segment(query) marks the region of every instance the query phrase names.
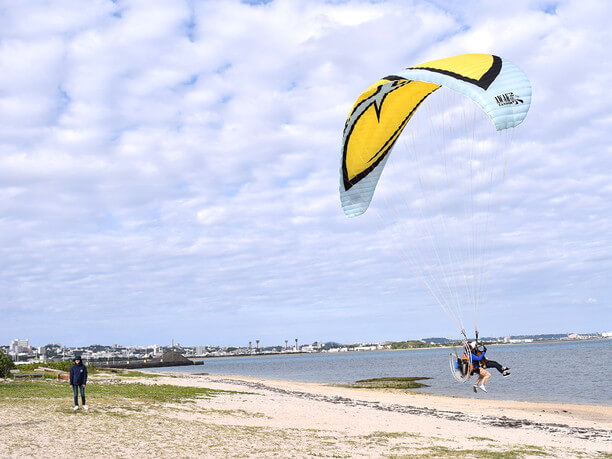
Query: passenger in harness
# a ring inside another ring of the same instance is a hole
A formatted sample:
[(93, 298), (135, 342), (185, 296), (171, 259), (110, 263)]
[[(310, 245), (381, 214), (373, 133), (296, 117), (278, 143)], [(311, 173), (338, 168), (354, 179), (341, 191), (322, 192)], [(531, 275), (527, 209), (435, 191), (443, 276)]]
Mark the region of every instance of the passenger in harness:
[(480, 376), (472, 388), (476, 393), (479, 386), (484, 392), (487, 392), (485, 385), (491, 376), (491, 374), (484, 368), (491, 367), (496, 369), (505, 377), (510, 376), (510, 369), (501, 365), (495, 361), (486, 359), (485, 355), (487, 350), (486, 346), (482, 345), (480, 348), (475, 341), (470, 344), (470, 348), (472, 352), (473, 369), (471, 374), (477, 374)]
[[(483, 367), (490, 368), (494, 368), (505, 377), (510, 376), (510, 368), (503, 366), (496, 361), (490, 360), (485, 358), (483, 362), (481, 362)], [(470, 343), (470, 347), (473, 352), (479, 348), (476, 341)], [(483, 345), (481, 346), (483, 354), (486, 353), (487, 349), (486, 346)]]
[(472, 351), (472, 355), (471, 355), (473, 366), (471, 373), (471, 375), (478, 374), (478, 378), (475, 383), (473, 387), (473, 391), (477, 392), (478, 387), (485, 392), (487, 392), (485, 385), (491, 377), (491, 373), (486, 370), (483, 365), (483, 361), (485, 360), (485, 353), (478, 349)]

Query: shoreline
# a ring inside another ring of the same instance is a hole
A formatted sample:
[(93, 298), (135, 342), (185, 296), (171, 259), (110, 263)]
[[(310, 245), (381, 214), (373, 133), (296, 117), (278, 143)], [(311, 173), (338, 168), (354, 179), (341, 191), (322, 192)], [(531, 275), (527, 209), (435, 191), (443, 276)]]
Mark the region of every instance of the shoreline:
[(202, 377), (214, 381), (232, 381), (237, 384), (249, 385), (251, 383), (267, 384), (271, 387), (298, 386), (317, 388), (335, 388), (367, 394), (372, 393), (389, 393), (402, 394), (417, 398), (436, 398), (448, 401), (461, 401), (467, 404), (475, 404), (524, 407), (534, 408), (534, 406), (562, 409), (568, 407), (579, 409), (584, 408), (593, 408), (597, 410), (609, 411), (612, 428), (612, 402), (608, 405), (539, 401), (525, 401), (490, 399), (477, 399), (459, 396), (423, 393), (416, 389), (370, 388), (356, 388), (348, 386), (348, 383), (302, 381), (263, 377), (216, 373), (197, 373), (151, 372), (141, 371), (148, 374), (174, 378), (181, 378), (190, 379), (194, 377)]
[[(431, 395), (394, 389), (358, 389), (323, 383), (295, 382), (253, 377), (207, 374), (146, 372), (143, 376), (123, 377), (112, 374), (93, 375), (88, 385), (89, 411), (71, 411), (72, 394), (69, 386), (51, 382), (62, 398), (20, 398), (0, 397), (0, 422), (6, 442), (0, 444), (0, 457), (63, 457), (75, 454), (99, 456), (138, 457), (202, 457), (489, 457), (496, 454), (505, 457), (551, 456), (556, 457), (610, 457), (612, 453), (612, 407), (546, 403), (499, 401)], [(193, 388), (209, 391), (209, 395), (192, 397), (182, 401), (140, 401), (118, 396), (130, 388), (130, 384), (144, 394), (155, 392), (153, 385), (165, 392)], [(86, 425), (87, 435), (84, 442), (74, 442), (74, 423)], [(8, 382), (6, 387), (22, 383)]]
[[(574, 407), (584, 407), (607, 408), (611, 410), (612, 417), (612, 400), (607, 404), (587, 403), (555, 401), (527, 401), (507, 399), (476, 399), (470, 396), (469, 389), (472, 386), (466, 384), (466, 395), (449, 395), (421, 392), (422, 388), (404, 389), (381, 388), (363, 389), (369, 391), (393, 391), (410, 393), (416, 396), (431, 397), (435, 397), (443, 399), (452, 399), (463, 400), (470, 403), (475, 402), (500, 403), (538, 405), (547, 405), (559, 407), (567, 406)], [(309, 381), (295, 380), (265, 377), (241, 375), (226, 373), (220, 373), (200, 372), (196, 373), (166, 372), (148, 372), (144, 370), (141, 372), (156, 375), (163, 375), (171, 377), (207, 376), (213, 378), (217, 378), (252, 381), (266, 381), (281, 384), (287, 383), (292, 384), (316, 385), (343, 388), (354, 390), (359, 389), (350, 387), (348, 382), (331, 382)]]
[[(201, 375), (180, 374), (174, 384), (193, 384), (216, 388), (253, 391), (264, 394), (268, 393), (295, 400), (305, 400), (332, 407), (367, 410), (383, 417), (388, 415), (415, 418), (425, 431), (430, 431), (430, 422), (476, 424), (490, 431), (500, 429), (512, 438), (517, 439), (529, 432), (527, 436), (536, 445), (552, 445), (562, 440), (595, 442), (612, 455), (612, 407), (607, 406), (560, 403), (507, 401), (456, 397), (419, 393), (412, 391), (392, 389), (358, 389), (335, 384), (287, 381), (275, 379), (215, 374)], [(366, 420), (358, 429), (368, 429), (371, 424)], [(416, 426), (411, 419), (407, 424), (413, 433)]]
[[(408, 400), (420, 406), (434, 405), (448, 407), (460, 407), (468, 412), (482, 413), (481, 409), (506, 409), (520, 411), (546, 412), (541, 409), (558, 411), (562, 418), (571, 417), (582, 412), (588, 420), (592, 414), (593, 419), (605, 420), (612, 429), (612, 406), (606, 405), (587, 405), (583, 404), (480, 399), (420, 393), (413, 390), (391, 389), (368, 389), (348, 387), (341, 383), (326, 383), (291, 381), (278, 379), (220, 374), (214, 374), (168, 373), (163, 376), (177, 379), (173, 382), (178, 385), (190, 385), (185, 381), (198, 381), (197, 385), (208, 382), (255, 388), (281, 393), (299, 389), (305, 392), (295, 392), (298, 397), (307, 394), (330, 394), (334, 400), (341, 400), (341, 395), (358, 395), (367, 400), (382, 402), (390, 400)], [(612, 430), (610, 436), (612, 442)]]

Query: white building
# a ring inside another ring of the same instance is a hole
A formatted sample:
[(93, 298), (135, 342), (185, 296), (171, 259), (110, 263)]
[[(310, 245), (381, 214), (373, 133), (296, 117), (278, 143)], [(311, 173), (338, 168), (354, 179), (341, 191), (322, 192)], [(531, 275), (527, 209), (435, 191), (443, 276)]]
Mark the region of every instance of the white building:
[(195, 349), (195, 354), (198, 355), (202, 355), (206, 354), (207, 350), (206, 351), (206, 346), (196, 346)]
[(14, 339), (11, 343), (9, 347), (9, 354), (13, 355), (17, 355), (21, 353), (28, 353), (31, 351), (31, 347), (29, 345), (29, 339)]

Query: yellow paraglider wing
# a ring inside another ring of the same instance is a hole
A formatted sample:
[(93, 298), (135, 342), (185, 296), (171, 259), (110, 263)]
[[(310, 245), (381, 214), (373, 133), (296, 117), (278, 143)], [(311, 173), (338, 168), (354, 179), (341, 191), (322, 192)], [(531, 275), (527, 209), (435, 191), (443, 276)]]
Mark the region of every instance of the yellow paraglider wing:
[(502, 64), (502, 59), (496, 56), (485, 54), (466, 54), (427, 62), (410, 68), (411, 69), (422, 69), (447, 75), (466, 82), (480, 87), (486, 90), (500, 72)]
[(378, 82), (379, 85), (369, 89), (360, 96), (349, 118), (351, 130), (344, 145), (343, 160), (345, 183), (346, 187), (350, 189), (352, 183), (359, 180), (365, 176), (382, 161), (390, 150), (415, 111), (423, 100), (440, 86), (434, 84), (400, 79), (393, 81), (383, 79)]
[(466, 95), (479, 104), (492, 120), (498, 130), (514, 127), (521, 123), (527, 114), (531, 99), (531, 86), (525, 74), (513, 64), (497, 56), (486, 54), (466, 54), (427, 62), (407, 69), (377, 81), (359, 96), (348, 116), (344, 130), (340, 176), (340, 193), (343, 210), (347, 216), (361, 215), (367, 209), (391, 149), (421, 103), (441, 85)]

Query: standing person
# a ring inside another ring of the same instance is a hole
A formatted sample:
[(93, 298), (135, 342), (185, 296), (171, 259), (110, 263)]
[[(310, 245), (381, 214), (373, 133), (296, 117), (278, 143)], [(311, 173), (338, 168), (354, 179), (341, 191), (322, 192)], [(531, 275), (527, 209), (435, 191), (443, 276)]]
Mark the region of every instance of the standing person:
[(86, 405), (85, 390), (88, 375), (86, 366), (82, 362), (81, 356), (76, 355), (73, 360), (75, 364), (71, 367), (70, 374), (70, 385), (72, 386), (74, 395), (74, 406), (73, 410), (77, 411), (79, 407), (78, 402), (78, 394), (80, 389), (82, 405), (84, 410), (88, 411), (88, 406)]

